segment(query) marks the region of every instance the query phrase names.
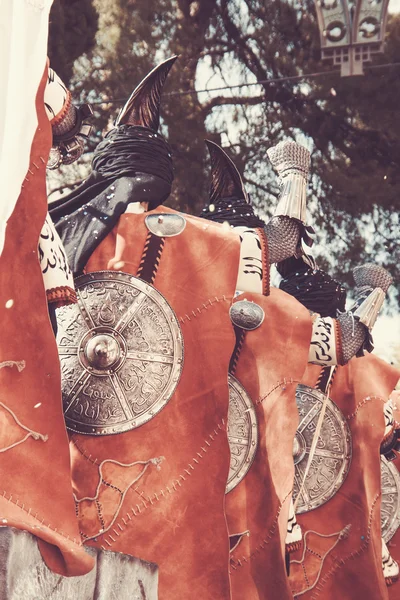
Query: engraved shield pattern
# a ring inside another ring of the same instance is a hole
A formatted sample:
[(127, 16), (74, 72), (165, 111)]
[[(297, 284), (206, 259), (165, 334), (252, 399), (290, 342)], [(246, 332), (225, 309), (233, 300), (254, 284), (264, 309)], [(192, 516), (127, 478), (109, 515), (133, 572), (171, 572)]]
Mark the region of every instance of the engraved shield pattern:
[(76, 281), (78, 304), (60, 308), (57, 312), (58, 330), (57, 340), (61, 366), (64, 415), (68, 429), (84, 434), (99, 435), (118, 433), (130, 430), (147, 422), (165, 406), (174, 392), (179, 381), (183, 365), (183, 338), (177, 318), (166, 300), (155, 288), (132, 275), (120, 272), (100, 271), (79, 277)]
[(381, 491), (381, 521), (382, 537), (387, 544), (395, 534), (400, 525), (400, 475), (395, 465), (382, 456), (381, 459), (381, 482), (382, 486)]
[(244, 388), (235, 377), (230, 374), (228, 375), (229, 397), (228, 428), (228, 438), (231, 455), (229, 475), (226, 490), (226, 494), (233, 489), (242, 481), (249, 469), (254, 459), (257, 450), (258, 442), (258, 430), (256, 413), (255, 408), (251, 399)]
[[(350, 469), (352, 450), (350, 429), (343, 414), (334, 402), (328, 398), (327, 408), (312, 462), (297, 504), (296, 513), (300, 514), (315, 509), (328, 501), (336, 493), (343, 483)], [(315, 430), (324, 399), (324, 395), (319, 391), (301, 384), (296, 389), (296, 398), (300, 419), (300, 423), (296, 433), (293, 451), (295, 466), (294, 498), (297, 498), (303, 479)]]

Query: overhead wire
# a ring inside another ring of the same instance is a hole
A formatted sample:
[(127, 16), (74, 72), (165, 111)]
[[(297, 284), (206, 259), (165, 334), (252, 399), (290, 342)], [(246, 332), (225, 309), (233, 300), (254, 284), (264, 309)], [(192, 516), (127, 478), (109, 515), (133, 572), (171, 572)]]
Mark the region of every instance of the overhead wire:
[[(166, 92), (163, 97), (191, 95), (203, 93), (210, 93), (256, 86), (290, 81), (294, 82), (326, 76), (340, 74), (340, 69), (334, 69), (329, 71), (322, 71), (308, 74), (271, 78), (257, 81), (217, 87), (208, 89), (192, 90), (185, 90)], [(90, 102), (91, 105), (114, 104), (124, 104), (128, 99), (123, 99), (94, 100)], [(400, 62), (394, 62), (375, 65), (364, 66), (366, 70), (376, 70), (391, 67), (396, 67), (400, 66)]]

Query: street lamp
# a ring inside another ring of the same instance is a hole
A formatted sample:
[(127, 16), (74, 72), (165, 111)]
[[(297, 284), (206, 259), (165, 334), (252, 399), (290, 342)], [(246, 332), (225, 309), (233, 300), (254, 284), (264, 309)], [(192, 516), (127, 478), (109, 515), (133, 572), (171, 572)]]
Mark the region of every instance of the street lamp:
[(389, 0), (323, 0), (315, 0), (321, 42), (322, 58), (332, 60), (334, 65), (341, 65), (341, 76), (358, 75), (363, 75), (363, 63), (371, 61), (371, 56), (383, 51)]

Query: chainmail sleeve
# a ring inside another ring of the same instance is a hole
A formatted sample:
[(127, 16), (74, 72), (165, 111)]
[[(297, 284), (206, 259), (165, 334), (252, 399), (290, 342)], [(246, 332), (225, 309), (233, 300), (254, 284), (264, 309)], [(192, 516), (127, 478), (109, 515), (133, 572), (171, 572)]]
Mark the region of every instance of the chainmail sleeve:
[(372, 339), (370, 334), (382, 305), (386, 294), (393, 280), (391, 276), (384, 268), (372, 263), (368, 263), (354, 269), (353, 274), (356, 283), (355, 294), (356, 298), (353, 306), (349, 311), (338, 316), (337, 320), (341, 350), (340, 356), (338, 356), (338, 364), (345, 364), (354, 356), (362, 356), (365, 351), (371, 352), (373, 348)]
[(339, 325), (341, 342), (342, 354), (339, 358), (339, 364), (344, 365), (354, 356), (359, 356), (363, 354), (363, 350), (367, 342), (369, 336), (367, 328), (359, 321), (355, 319), (353, 314), (349, 311), (339, 316), (337, 320)]
[(281, 189), (277, 207), (276, 207), (273, 219), (265, 226), (265, 232), (268, 240), (270, 257), (270, 263), (277, 263), (299, 252), (302, 239), (309, 247), (312, 243), (309, 233), (313, 232), (312, 228), (306, 226), (306, 195), (310, 164), (310, 153), (306, 148), (293, 141), (284, 141), (268, 149), (267, 154), (273, 167), (280, 177)]
[(295, 254), (300, 241), (300, 234), (301, 224), (297, 221), (287, 216), (275, 216), (264, 227), (264, 231), (268, 242), (269, 256), (269, 263), (272, 264), (285, 260)]

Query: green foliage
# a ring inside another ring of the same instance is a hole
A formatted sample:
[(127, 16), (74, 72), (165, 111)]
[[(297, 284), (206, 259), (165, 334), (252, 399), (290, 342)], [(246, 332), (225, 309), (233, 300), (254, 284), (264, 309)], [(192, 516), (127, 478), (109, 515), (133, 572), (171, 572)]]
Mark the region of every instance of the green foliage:
[[(319, 36), (313, 0), (93, 0), (100, 17), (96, 45), (89, 55), (87, 47), (75, 64), (74, 90), (76, 98), (96, 102), (96, 134), (91, 142), (92, 148), (137, 83), (160, 60), (176, 53), (181, 56), (170, 74), (164, 94), (162, 127), (172, 146), (175, 159), (176, 176), (171, 205), (197, 214), (207, 199), (208, 182), (207, 159), (203, 139), (208, 137), (227, 146), (232, 156), (245, 175), (254, 202), (262, 215), (271, 215), (279, 191), (277, 180), (268, 163), (265, 149), (288, 136), (307, 145), (312, 152), (312, 177), (310, 183), (310, 221), (316, 228), (321, 242), (317, 250), (333, 275), (351, 283), (350, 269), (365, 260), (374, 260), (390, 269), (398, 279), (399, 249), (397, 243), (399, 224), (400, 113), (397, 109), (400, 87), (400, 67), (367, 70), (365, 76), (341, 78), (339, 73), (331, 74), (332, 66), (321, 61)], [(400, 18), (391, 17), (388, 24), (386, 52), (374, 58), (374, 65), (400, 61)], [(325, 71), (324, 76), (264, 83), (253, 87), (236, 88), (209, 94), (175, 94), (178, 90), (192, 92), (201, 88), (305, 75)], [(65, 42), (54, 40), (54, 26), (52, 44), (60, 44), (65, 62), (69, 64), (78, 54), (78, 45), (73, 52)], [(58, 27), (70, 31), (69, 19), (78, 18), (65, 11)], [(208, 85), (208, 74), (215, 76)], [(80, 6), (91, 4), (79, 1)]]

